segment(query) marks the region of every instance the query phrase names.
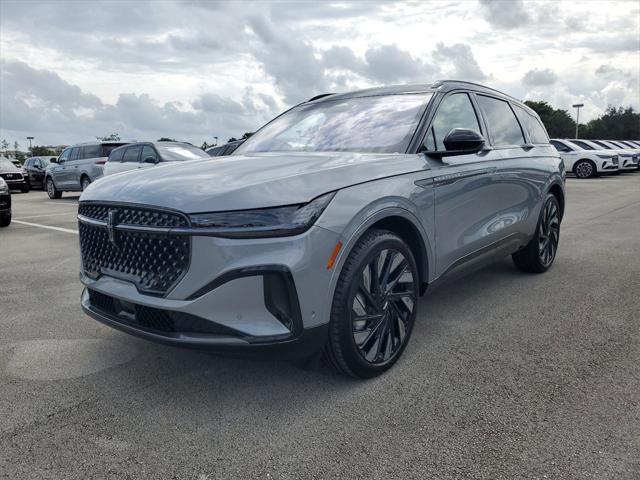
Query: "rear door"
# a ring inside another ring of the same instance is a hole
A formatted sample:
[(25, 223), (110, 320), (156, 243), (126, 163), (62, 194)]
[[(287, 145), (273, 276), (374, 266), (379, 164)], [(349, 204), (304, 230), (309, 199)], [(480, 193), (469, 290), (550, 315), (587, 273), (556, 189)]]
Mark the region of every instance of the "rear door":
[[(553, 168), (557, 172), (557, 156), (548, 143), (546, 132), (539, 125), (519, 120), (516, 111), (517, 105), (505, 99), (485, 94), (476, 93), (475, 95), (489, 132), (492, 148), (491, 156), (497, 169), (493, 187), (493, 206), (497, 209), (485, 225), (487, 235), (508, 247), (526, 244), (536, 228), (542, 192), (548, 182)], [(527, 112), (523, 110), (520, 114), (529, 116)]]

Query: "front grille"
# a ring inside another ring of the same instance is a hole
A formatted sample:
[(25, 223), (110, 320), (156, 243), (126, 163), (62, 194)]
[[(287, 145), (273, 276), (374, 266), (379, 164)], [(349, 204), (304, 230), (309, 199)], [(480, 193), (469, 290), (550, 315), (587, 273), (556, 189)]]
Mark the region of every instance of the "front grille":
[(619, 164), (618, 157), (614, 156), (613, 158), (612, 156), (612, 162), (614, 165), (618, 165)]
[(2, 173), (0, 176), (6, 180), (12, 181), (16, 181), (23, 180), (23, 175), (20, 173)]
[[(159, 295), (164, 295), (183, 277), (189, 267), (190, 257), (190, 237), (173, 235), (166, 233), (115, 230), (112, 242), (105, 226), (79, 222), (79, 232), (83, 271), (89, 278), (98, 278), (101, 274), (133, 282), (141, 292)], [(189, 226), (187, 219), (178, 213), (127, 206), (85, 204), (79, 206), (79, 213), (86, 217), (105, 222), (110, 210), (115, 212), (116, 225), (131, 225), (161, 227)]]

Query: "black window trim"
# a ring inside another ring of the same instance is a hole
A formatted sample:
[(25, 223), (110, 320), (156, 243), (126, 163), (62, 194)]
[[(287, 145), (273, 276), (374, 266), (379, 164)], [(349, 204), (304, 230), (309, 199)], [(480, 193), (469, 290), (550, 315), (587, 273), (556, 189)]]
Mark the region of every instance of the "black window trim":
[(142, 157), (142, 152), (144, 149), (144, 147), (149, 147), (154, 151), (157, 158), (158, 160), (159, 158), (159, 163), (164, 162), (164, 160), (157, 149), (156, 149), (154, 144), (152, 143), (145, 143), (143, 144), (142, 145), (142, 149), (139, 156), (139, 162), (142, 162), (143, 158)]
[(433, 127), (433, 122), (443, 102), (449, 97), (456, 94), (466, 94), (470, 102), (478, 123), (478, 125), (481, 130), (479, 133), (488, 141), (488, 139), (485, 133), (486, 127), (484, 120), (479, 113), (478, 106), (475, 102), (472, 91), (463, 89), (455, 89), (443, 94), (433, 109), (426, 123), (427, 127), (421, 135), (422, 139), (418, 148), (420, 148), (425, 145), (428, 135), (432, 135), (434, 146), (437, 149)]
[(534, 145), (529, 143), (528, 134), (522, 126), (518, 117), (514, 110), (513, 101), (499, 96), (488, 94), (484, 92), (477, 92), (473, 91), (473, 96), (483, 96), (507, 103), (513, 114), (520, 129), (524, 144), (516, 145), (511, 144), (507, 145), (496, 145), (492, 130), (489, 125), (489, 122), (484, 111), (480, 106), (478, 101), (478, 107), (485, 121), (485, 125), (487, 129), (487, 133), (485, 137), (490, 143), (493, 150), (500, 150), (518, 148), (529, 148)]

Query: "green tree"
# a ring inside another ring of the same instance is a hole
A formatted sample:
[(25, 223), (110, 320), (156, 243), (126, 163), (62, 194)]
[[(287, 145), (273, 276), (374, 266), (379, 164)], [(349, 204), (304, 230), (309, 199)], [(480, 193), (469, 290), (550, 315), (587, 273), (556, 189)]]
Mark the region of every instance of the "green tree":
[(6, 141), (6, 139), (2, 139), (2, 140), (0, 143), (0, 149), (4, 151), (6, 151), (9, 147), (9, 142)]
[(245, 132), (240, 139), (245, 140), (252, 136), (255, 132)]
[(120, 134), (114, 133), (111, 134), (106, 136), (97, 136), (96, 139), (100, 141), (120, 141), (121, 139), (119, 135)]
[(15, 141), (14, 144), (14, 150), (17, 150), (15, 151), (19, 150), (20, 145), (19, 145), (18, 141)]
[(525, 101), (524, 103), (531, 108), (538, 114), (551, 138), (573, 138), (575, 135), (575, 122), (567, 110), (555, 109), (545, 101)]
[(580, 137), (590, 139), (609, 139), (613, 140), (618, 139), (636, 139), (640, 138), (640, 114), (635, 112), (632, 107), (618, 107), (608, 106), (603, 115), (596, 119), (590, 121), (585, 125), (580, 126), (581, 132)]
[(177, 140), (170, 138), (166, 137), (162, 137), (156, 141), (161, 142), (176, 142)]
[(51, 150), (45, 147), (41, 146), (34, 146), (30, 148), (31, 154), (34, 156), (54, 156), (57, 154)]
[(228, 139), (227, 143), (236, 141), (238, 140), (234, 137), (232, 137)]

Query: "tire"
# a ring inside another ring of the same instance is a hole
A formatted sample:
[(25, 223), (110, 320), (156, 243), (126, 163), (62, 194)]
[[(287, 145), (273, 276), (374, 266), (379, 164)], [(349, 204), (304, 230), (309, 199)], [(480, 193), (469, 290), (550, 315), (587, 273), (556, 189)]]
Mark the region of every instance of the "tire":
[(57, 189), (52, 179), (50, 177), (46, 179), (45, 183), (47, 192), (50, 199), (60, 199), (62, 196), (62, 192)]
[(6, 227), (10, 225), (12, 217), (11, 213), (6, 213), (8, 214), (0, 214), (0, 227)]
[(30, 190), (30, 186), (29, 184), (25, 184), (25, 185), (21, 187), (21, 192), (24, 193), (28, 193)]
[(85, 191), (88, 186), (92, 183), (90, 179), (85, 175), (83, 175), (81, 179), (81, 190), (84, 191)]
[(558, 199), (552, 194), (547, 194), (545, 201), (541, 210), (538, 222), (534, 236), (525, 247), (512, 255), (512, 258), (517, 268), (523, 271), (531, 273), (542, 273), (547, 271), (552, 265), (556, 257), (560, 235), (560, 209)]
[(588, 160), (580, 160), (575, 163), (573, 170), (576, 177), (581, 179), (592, 178), (597, 175), (597, 170), (596, 166), (592, 161)]
[[(333, 297), (327, 342), (324, 352), (325, 361), (338, 372), (357, 378), (369, 378), (379, 375), (390, 368), (401, 356), (410, 338), (416, 315), (419, 286), (419, 274), (413, 254), (405, 242), (392, 232), (381, 230), (369, 230), (357, 243), (347, 258), (340, 274)], [(379, 278), (377, 282), (366, 281), (373, 277)]]

